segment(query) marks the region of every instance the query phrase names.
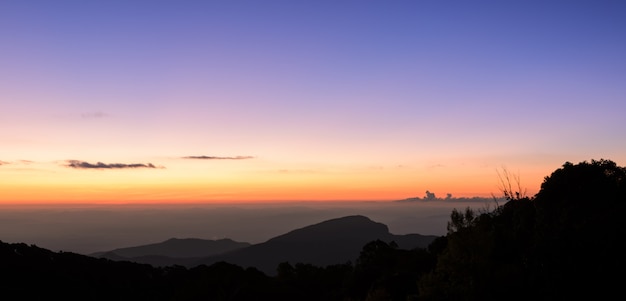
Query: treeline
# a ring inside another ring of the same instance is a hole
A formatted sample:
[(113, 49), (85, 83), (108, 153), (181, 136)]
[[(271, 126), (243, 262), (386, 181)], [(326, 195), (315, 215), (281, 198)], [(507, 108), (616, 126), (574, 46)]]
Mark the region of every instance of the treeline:
[(276, 276), (269, 276), (253, 268), (245, 268), (223, 262), (191, 268), (176, 266), (161, 268), (127, 262), (117, 262), (70, 253), (58, 253), (25, 244), (0, 244), (0, 289), (4, 295), (27, 300), (61, 298), (65, 300), (526, 300), (605, 299), (609, 296), (621, 296), (626, 264), (626, 226), (622, 221), (626, 207), (626, 169), (608, 160), (576, 163), (566, 163), (545, 179), (538, 194), (530, 198), (507, 190), (508, 202), (491, 210), (455, 210), (451, 213), (447, 234), (435, 240), (427, 249), (401, 250), (392, 242), (374, 241), (366, 244), (356, 262), (320, 267), (308, 264), (283, 262), (278, 266)]
[(277, 275), (270, 277), (254, 268), (244, 268), (223, 261), (209, 266), (203, 265), (191, 268), (176, 266), (158, 268), (149, 265), (95, 258), (68, 252), (54, 252), (31, 245), (0, 243), (0, 290), (3, 296), (21, 300), (48, 300), (52, 299), (75, 300), (365, 300), (372, 296), (393, 296), (395, 300), (405, 300), (407, 296), (417, 296), (416, 279), (434, 267), (435, 257), (426, 250), (399, 250), (394, 243), (375, 241), (366, 245), (356, 262), (320, 267), (302, 263), (292, 264), (285, 262), (277, 266)]

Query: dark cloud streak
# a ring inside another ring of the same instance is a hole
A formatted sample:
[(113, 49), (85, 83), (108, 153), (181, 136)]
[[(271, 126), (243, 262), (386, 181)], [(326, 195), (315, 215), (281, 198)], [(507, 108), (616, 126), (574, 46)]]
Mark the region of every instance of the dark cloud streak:
[(102, 162), (98, 162), (94, 164), (88, 162), (76, 160), (67, 160), (68, 164), (65, 166), (78, 169), (126, 169), (131, 168), (129, 169), (138, 168), (158, 168), (151, 163), (144, 164), (142, 163), (125, 164), (121, 163), (116, 163), (106, 164)]
[(11, 162), (5, 161), (0, 160), (0, 166), (3, 165), (30, 165), (36, 162), (29, 160), (19, 160)]
[(202, 155), (204, 156), (186, 156), (181, 158), (186, 159), (192, 159), (211, 160), (242, 160), (255, 158), (252, 156), (237, 156), (231, 157), (211, 156), (206, 156)]
[(109, 116), (108, 114), (98, 111), (94, 112), (83, 113), (82, 112), (81, 117), (87, 119), (97, 119), (104, 118)]

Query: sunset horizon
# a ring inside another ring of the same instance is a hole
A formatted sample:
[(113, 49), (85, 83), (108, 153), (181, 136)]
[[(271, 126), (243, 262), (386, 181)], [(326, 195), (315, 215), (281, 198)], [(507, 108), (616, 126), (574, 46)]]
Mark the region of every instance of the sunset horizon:
[(137, 1), (78, 2), (8, 1), (0, 4), (0, 204), (114, 203), (233, 203), (310, 201), (389, 201), (422, 196), (427, 190), (441, 197), (488, 197), (500, 195), (498, 171), (506, 170), (517, 177), (529, 196), (536, 194), (544, 178), (565, 163), (604, 159), (626, 164), (626, 59), (624, 6), (614, 2), (584, 2), (463, 3), (447, 4), (418, 1), (387, 3), (262, 1), (199, 1), (181, 5), (167, 2)]
[[(330, 173), (281, 170), (265, 171), (252, 170), (233, 175), (220, 174), (214, 177), (180, 174), (188, 170), (172, 170), (156, 163), (111, 163), (79, 161), (68, 160), (60, 164), (39, 164), (35, 162), (4, 162), (3, 173), (15, 175), (6, 178), (0, 204), (14, 205), (23, 204), (167, 204), (279, 203), (298, 202), (325, 202), (394, 201), (425, 196), (426, 190), (443, 199), (449, 194), (454, 198), (491, 197), (503, 197), (499, 173), (505, 171), (515, 178), (511, 180), (516, 189), (520, 188), (530, 197), (538, 191), (542, 180), (549, 172), (533, 178), (519, 172), (514, 172), (503, 167), (491, 170), (484, 168), (475, 174), (471, 173), (451, 175), (436, 171), (440, 166), (425, 168), (425, 184), (418, 184), (416, 168), (396, 167), (386, 171), (381, 168), (375, 172)], [(39, 175), (36, 181), (19, 175), (30, 174), (36, 165), (43, 165), (49, 169), (38, 168)], [(295, 181), (289, 177), (301, 177), (301, 181)], [(21, 165), (27, 165), (29, 170), (23, 170)]]

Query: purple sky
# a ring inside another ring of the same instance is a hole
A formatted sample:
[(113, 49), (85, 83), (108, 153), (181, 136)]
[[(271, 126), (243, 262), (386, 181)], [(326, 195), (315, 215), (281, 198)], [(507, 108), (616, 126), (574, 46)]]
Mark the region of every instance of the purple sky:
[[(77, 188), (86, 199), (105, 190), (108, 196), (124, 196), (127, 190), (115, 190), (122, 182), (141, 187), (139, 199), (182, 199), (186, 200), (241, 199), (390, 199), (420, 195), (426, 188), (439, 194), (488, 195), (497, 182), (496, 169), (505, 166), (518, 173), (534, 193), (545, 176), (565, 162), (605, 158), (626, 165), (626, 1), (0, 1), (0, 8), (0, 178), (7, 192), (0, 201), (44, 200), (44, 196), (23, 192), (38, 186), (62, 194)], [(128, 170), (112, 176), (108, 169), (96, 173), (68, 168), (66, 160), (135, 166), (155, 164), (155, 170)], [(235, 158), (243, 155), (246, 160), (185, 160), (191, 156)], [(208, 184), (212, 193), (200, 192)]]

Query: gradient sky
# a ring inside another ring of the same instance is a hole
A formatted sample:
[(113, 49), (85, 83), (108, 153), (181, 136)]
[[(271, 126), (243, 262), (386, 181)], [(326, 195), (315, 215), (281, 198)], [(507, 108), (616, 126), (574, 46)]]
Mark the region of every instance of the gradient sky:
[(440, 196), (487, 196), (499, 193), (497, 170), (504, 167), (520, 177), (529, 194), (535, 194), (544, 178), (567, 161), (574, 162), (604, 158), (626, 165), (626, 1), (15, 1), (0, 1), (0, 203), (59, 202), (216, 202), (310, 200), (392, 200), (424, 195), (426, 189)]

